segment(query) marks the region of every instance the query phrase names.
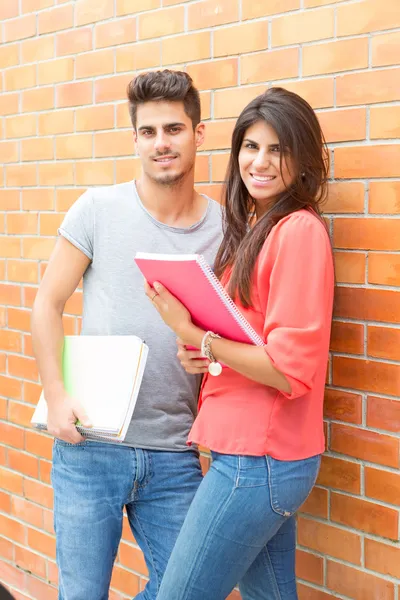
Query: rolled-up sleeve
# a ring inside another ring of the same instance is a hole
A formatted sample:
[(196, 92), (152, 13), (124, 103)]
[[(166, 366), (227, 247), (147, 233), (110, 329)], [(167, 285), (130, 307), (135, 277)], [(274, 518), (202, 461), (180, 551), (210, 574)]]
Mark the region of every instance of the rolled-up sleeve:
[(88, 257), (92, 261), (93, 259), (94, 233), (94, 211), (92, 193), (88, 190), (81, 195), (69, 210), (59, 228), (58, 233), (65, 238)]
[(291, 392), (283, 395), (290, 399), (302, 396), (311, 390), (317, 370), (321, 365), (321, 360), (326, 361), (328, 348), (332, 311), (334, 280), (332, 253), (328, 235), (323, 225), (317, 218), (310, 215), (299, 214), (274, 228), (260, 256), (257, 285), (261, 302), (265, 307), (265, 317), (264, 330), (265, 350), (276, 369), (285, 375), (291, 387)]

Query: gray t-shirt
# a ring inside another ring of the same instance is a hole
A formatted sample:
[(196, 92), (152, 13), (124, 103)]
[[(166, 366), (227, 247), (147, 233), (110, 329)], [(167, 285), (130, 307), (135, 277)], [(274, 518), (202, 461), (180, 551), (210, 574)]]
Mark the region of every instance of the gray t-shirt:
[(135, 411), (125, 439), (125, 444), (142, 448), (175, 451), (187, 450), (186, 440), (196, 414), (200, 378), (186, 373), (177, 359), (176, 335), (165, 325), (144, 292), (144, 279), (134, 260), (136, 251), (183, 254), (200, 253), (212, 265), (222, 237), (222, 217), (220, 204), (210, 199), (205, 213), (201, 220), (189, 228), (171, 227), (157, 221), (144, 207), (137, 193), (134, 181), (112, 186), (89, 189), (72, 205), (58, 232), (92, 260), (83, 277), (83, 312), (82, 335), (136, 335), (145, 340), (149, 348), (149, 355)]

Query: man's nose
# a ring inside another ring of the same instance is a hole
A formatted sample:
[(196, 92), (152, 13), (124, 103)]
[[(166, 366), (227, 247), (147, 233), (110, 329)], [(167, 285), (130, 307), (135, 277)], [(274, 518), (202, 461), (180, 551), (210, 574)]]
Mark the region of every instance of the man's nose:
[(158, 133), (155, 139), (154, 147), (157, 152), (163, 152), (170, 147), (170, 143), (168, 137), (164, 132), (159, 132), (161, 133)]

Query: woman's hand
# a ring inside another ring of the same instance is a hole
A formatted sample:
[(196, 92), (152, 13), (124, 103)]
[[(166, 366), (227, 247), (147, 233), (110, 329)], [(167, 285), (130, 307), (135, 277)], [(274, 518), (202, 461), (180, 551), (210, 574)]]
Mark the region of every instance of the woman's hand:
[(192, 322), (190, 313), (182, 303), (175, 297), (160, 283), (154, 281), (153, 288), (145, 281), (145, 292), (147, 296), (151, 301), (157, 310), (163, 320), (176, 334), (180, 338), (186, 341), (188, 332), (194, 327)]
[(178, 338), (177, 343), (178, 349), (177, 356), (183, 368), (190, 374), (202, 374), (208, 372), (208, 366), (210, 363), (210, 361), (202, 356), (200, 350), (187, 350), (183, 340)]

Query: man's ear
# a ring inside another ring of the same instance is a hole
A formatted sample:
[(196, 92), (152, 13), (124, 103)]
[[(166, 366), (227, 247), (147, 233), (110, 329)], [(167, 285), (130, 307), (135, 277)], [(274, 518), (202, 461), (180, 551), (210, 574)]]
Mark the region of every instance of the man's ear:
[(196, 146), (197, 148), (201, 146), (204, 142), (205, 138), (205, 124), (201, 121), (196, 127), (195, 132), (196, 142)]

